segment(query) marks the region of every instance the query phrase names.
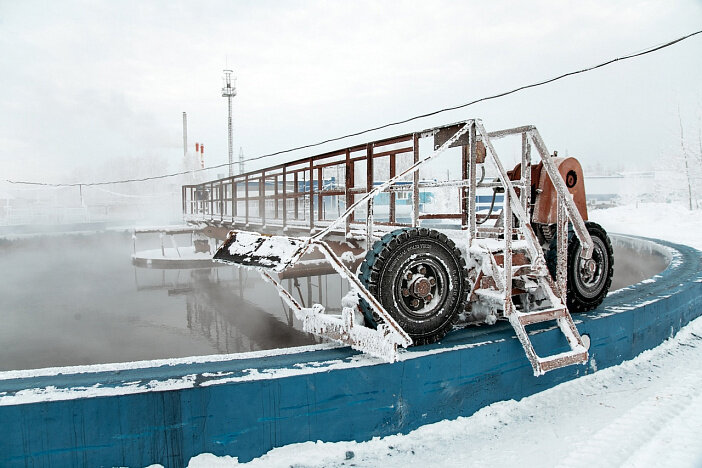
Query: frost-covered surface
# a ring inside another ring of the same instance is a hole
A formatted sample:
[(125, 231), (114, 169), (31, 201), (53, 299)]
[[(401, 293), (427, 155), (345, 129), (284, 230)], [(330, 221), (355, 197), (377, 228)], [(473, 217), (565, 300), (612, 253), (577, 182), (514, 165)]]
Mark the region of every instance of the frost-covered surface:
[(601, 210), (594, 210), (589, 213), (590, 220), (600, 223), (608, 232), (617, 232), (667, 240), (674, 242), (691, 246), (702, 250), (702, 210), (691, 211), (680, 204), (649, 203), (636, 206), (624, 206)]
[(149, 260), (212, 260), (212, 254), (208, 252), (195, 252), (194, 246), (184, 246), (186, 247), (171, 248), (142, 250), (132, 254), (132, 258), (138, 259)]
[[(447, 467), (482, 466), (581, 466), (585, 467), (620, 466), (659, 466), (692, 467), (702, 465), (702, 394), (699, 390), (702, 379), (702, 369), (696, 365), (702, 357), (702, 319), (697, 319), (681, 331), (676, 337), (628, 362), (565, 383), (517, 402), (513, 400), (491, 404), (470, 417), (426, 425), (406, 435), (389, 436), (362, 443), (350, 442), (329, 443), (309, 442), (278, 448), (245, 465), (253, 467), (338, 467), (351, 465), (369, 467), (443, 466)], [(203, 454), (190, 460), (190, 468), (238, 466), (237, 459)]]
[[(246, 465), (254, 467), (382, 466), (387, 467), (424, 466), (667, 466), (683, 467), (702, 466), (702, 380), (702, 319), (696, 319), (670, 340), (630, 361), (560, 385), (518, 401), (499, 402), (484, 408), (471, 417), (426, 425), (406, 435), (396, 435), (365, 442), (309, 442), (278, 448)], [(590, 219), (601, 224), (606, 230), (668, 240), (702, 249), (702, 213), (689, 211), (677, 205), (645, 204), (590, 212)], [(201, 454), (190, 461), (190, 467), (229, 467), (239, 465), (235, 458)]]
[(117, 373), (128, 370), (152, 368), (157, 367), (221, 362), (235, 360), (257, 359), (283, 355), (317, 351), (324, 349), (331, 349), (339, 346), (331, 343), (314, 345), (239, 353), (164, 359), (101, 364), (44, 368), (38, 369), (4, 371), (0, 372), (0, 381), (4, 380), (52, 376), (66, 374), (76, 374), (106, 372), (113, 372)]
[(280, 271), (290, 262), (293, 257), (300, 253), (300, 249), (304, 244), (303, 240), (281, 236), (263, 236), (257, 233), (242, 231), (234, 231), (235, 233), (231, 241), (224, 244), (221, 249), (226, 249), (234, 263), (240, 263), (248, 265), (252, 262), (258, 266), (270, 267)]

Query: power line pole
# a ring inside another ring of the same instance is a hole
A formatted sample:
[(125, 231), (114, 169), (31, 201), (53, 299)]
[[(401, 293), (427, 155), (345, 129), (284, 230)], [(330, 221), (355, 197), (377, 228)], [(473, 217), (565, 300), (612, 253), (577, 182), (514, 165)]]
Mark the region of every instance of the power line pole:
[(229, 177), (233, 176), (233, 140), (232, 117), (232, 99), (236, 94), (236, 89), (235, 84), (232, 84), (232, 70), (224, 70), (224, 86), (222, 89), (222, 97), (226, 97), (228, 101), (228, 153)]

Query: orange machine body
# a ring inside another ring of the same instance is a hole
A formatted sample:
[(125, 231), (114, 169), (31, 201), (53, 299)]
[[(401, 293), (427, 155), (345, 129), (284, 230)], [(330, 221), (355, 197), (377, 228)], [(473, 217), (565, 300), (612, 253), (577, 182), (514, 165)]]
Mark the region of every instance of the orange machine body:
[[(543, 163), (531, 166), (532, 207), (533, 207), (531, 220), (533, 223), (552, 224), (557, 222), (557, 192), (547, 173), (543, 168)], [(578, 160), (572, 157), (555, 157), (553, 160), (568, 189), (583, 220), (588, 220), (584, 179), (582, 168)], [(519, 180), (521, 172), (521, 164), (518, 164), (510, 174), (510, 179)]]

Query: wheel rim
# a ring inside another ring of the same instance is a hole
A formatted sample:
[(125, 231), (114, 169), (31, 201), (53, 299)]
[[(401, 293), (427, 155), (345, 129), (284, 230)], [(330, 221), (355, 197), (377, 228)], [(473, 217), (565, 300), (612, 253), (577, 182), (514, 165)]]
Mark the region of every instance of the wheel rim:
[(609, 268), (609, 259), (606, 248), (603, 241), (598, 237), (592, 236), (594, 246), (591, 260), (584, 260), (579, 256), (573, 267), (574, 285), (580, 294), (587, 298), (592, 298), (597, 297), (605, 285)]
[(423, 319), (434, 314), (444, 306), (448, 292), (448, 276), (444, 266), (433, 257), (419, 255), (409, 259), (399, 268), (394, 283), (393, 293), (394, 301), (397, 305), (407, 316), (419, 319)]

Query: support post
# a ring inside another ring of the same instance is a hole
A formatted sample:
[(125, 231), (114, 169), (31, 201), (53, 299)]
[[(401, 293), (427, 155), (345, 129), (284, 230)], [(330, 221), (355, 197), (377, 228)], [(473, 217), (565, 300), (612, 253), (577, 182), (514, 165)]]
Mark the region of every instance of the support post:
[(528, 215), (531, 201), (531, 147), (526, 132), (521, 133), (522, 141), (522, 151), (521, 174), (520, 178), (523, 185), (522, 189), (520, 192), (520, 196), (523, 208)]
[[(366, 162), (367, 160), (366, 169), (366, 189), (368, 193), (373, 190), (374, 182), (374, 172), (373, 149), (372, 144), (368, 144), (367, 147)], [(373, 199), (372, 197), (368, 199), (367, 208), (367, 237), (368, 249), (372, 248), (373, 220)]]
[(323, 179), (322, 166), (317, 168), (318, 200), (318, 220), (321, 221), (324, 219), (323, 204)]
[(233, 178), (232, 179), (232, 222), (233, 224), (237, 215), (238, 208), (237, 203), (238, 205), (238, 185), (237, 181)]
[(283, 230), (287, 229), (286, 228), (287, 216), (287, 166), (283, 166), (282, 179), (282, 198), (283, 202), (282, 211), (282, 220)]
[(218, 195), (219, 199), (218, 200), (220, 215), (220, 221), (223, 221), (224, 213), (224, 182), (220, 182), (218, 185)]
[(477, 134), (475, 122), (471, 122), (469, 132), (469, 178), (470, 184), (468, 204), (469, 208), (469, 245), (472, 245), (473, 240), (476, 238), (476, 231), (477, 227), (476, 222), (476, 203), (477, 181), (476, 177), (477, 161)]
[[(460, 189), (461, 223), (461, 229), (465, 230), (469, 229), (468, 216), (469, 211), (468, 202), (468, 197), (469, 189), (463, 185)], [(468, 146), (461, 146), (461, 176), (463, 182), (469, 180), (469, 155), (470, 151)]]
[(503, 260), (505, 293), (504, 302), (504, 314), (507, 318), (512, 311), (512, 229), (513, 219), (511, 207), (510, 191), (505, 190), (504, 195), (503, 221), (504, 231), (504, 239), (505, 243)]
[[(345, 190), (346, 208), (347, 208), (353, 204), (353, 196), (351, 190), (354, 185), (354, 162), (350, 160), (350, 151), (348, 148), (345, 155), (346, 157), (346, 178)], [(345, 227), (345, 232), (347, 238), (350, 234), (350, 224), (353, 219), (354, 215), (352, 212), (351, 215), (346, 218)]]
[(298, 194), (299, 186), (299, 181), (298, 172), (294, 172), (294, 185), (293, 189), (294, 197), (294, 219), (297, 220), (299, 219), (299, 192)]
[(248, 225), (249, 223), (249, 178), (248, 174), (246, 174), (245, 179), (245, 224)]
[(567, 265), (568, 243), (568, 216), (566, 210), (566, 205), (561, 195), (558, 193), (557, 200), (557, 263), (556, 274), (557, 292), (564, 304), (566, 300), (567, 286)]
[[(420, 178), (419, 170), (416, 170), (413, 174), (412, 198), (413, 202), (412, 221), (412, 227), (419, 227), (419, 216), (420, 194), (419, 186)], [(413, 164), (417, 164), (419, 161), (419, 136), (416, 132), (413, 136)]]
[(213, 219), (214, 215), (214, 188), (213, 183), (210, 183), (209, 186), (210, 190), (209, 191), (209, 219)]
[(309, 204), (310, 204), (309, 208), (310, 222), (309, 228), (311, 235), (314, 231), (314, 169), (313, 164), (314, 166), (314, 161), (310, 159), (309, 176)]
[(510, 200), (510, 208), (516, 215), (519, 222), (526, 241), (536, 269), (543, 272), (546, 267), (542, 250), (539, 242), (529, 222), (529, 219), (518, 200), (514, 187), (507, 174), (500, 160), (487, 132), (479, 121), (474, 121), (477, 130), (480, 134), (487, 151), (489, 153), (494, 166), (498, 170), (497, 175), (506, 193), (510, 192), (510, 197), (503, 200)]
[[(389, 222), (393, 225), (396, 221), (396, 195), (394, 191), (390, 191), (389, 194)], [(396, 155), (392, 153), (389, 157), (389, 164), (390, 178), (394, 178), (396, 174)]]
[(277, 221), (279, 217), (279, 205), (278, 201), (279, 195), (278, 180), (278, 175), (274, 175), (274, 219)]
[(262, 171), (260, 176), (259, 183), (258, 197), (259, 203), (259, 216), (261, 219), (261, 226), (264, 226), (266, 224), (265, 203), (265, 171)]

